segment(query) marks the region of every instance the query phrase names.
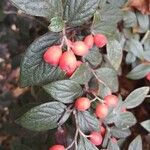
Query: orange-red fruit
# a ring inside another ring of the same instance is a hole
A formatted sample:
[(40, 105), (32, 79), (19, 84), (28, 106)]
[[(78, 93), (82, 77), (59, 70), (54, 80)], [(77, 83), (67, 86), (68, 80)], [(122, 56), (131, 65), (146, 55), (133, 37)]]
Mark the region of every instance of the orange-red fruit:
[(100, 126), (100, 132), (102, 136), (104, 136), (106, 132), (106, 129), (102, 126)]
[(60, 60), (59, 65), (62, 70), (65, 71), (68, 76), (72, 75), (75, 70), (77, 66), (77, 61), (75, 55), (74, 56), (73, 52), (69, 51), (65, 51), (67, 52), (64, 52), (60, 58)]
[(81, 97), (77, 99), (75, 103), (75, 108), (80, 111), (84, 111), (90, 108), (91, 103), (89, 99), (85, 97)]
[(73, 44), (73, 48), (72, 49), (75, 54), (76, 55), (81, 56), (85, 56), (89, 51), (89, 49), (87, 45), (82, 41), (77, 41)]
[(96, 46), (101, 48), (107, 44), (107, 40), (106, 36), (105, 36), (102, 34), (96, 34), (94, 37), (94, 42)]
[(97, 105), (96, 108), (96, 113), (95, 111), (96, 116), (100, 118), (101, 119), (103, 119), (107, 116), (108, 112), (108, 106), (105, 104), (101, 104), (101, 103)]
[(113, 107), (117, 106), (118, 102), (118, 97), (114, 95), (106, 95), (108, 96), (104, 97), (104, 101), (107, 106), (112, 107)]
[(150, 81), (150, 73), (148, 73), (146, 77), (147, 80)]
[(78, 61), (77, 62), (77, 67), (80, 67), (83, 63), (84, 62)]
[(48, 149), (51, 150), (65, 150), (65, 147), (62, 145), (55, 145), (50, 148)]
[(102, 139), (103, 141), (101, 134), (98, 132), (92, 132), (90, 135), (90, 140), (94, 145), (98, 146), (102, 144)]
[(93, 47), (94, 43), (94, 39), (93, 35), (89, 35), (85, 37), (84, 42), (90, 49)]
[(48, 48), (46, 52), (45, 52), (43, 57), (45, 62), (47, 62), (49, 64), (56, 66), (59, 64), (59, 61), (62, 54), (62, 48), (61, 50), (60, 46), (53, 46), (49, 48)]

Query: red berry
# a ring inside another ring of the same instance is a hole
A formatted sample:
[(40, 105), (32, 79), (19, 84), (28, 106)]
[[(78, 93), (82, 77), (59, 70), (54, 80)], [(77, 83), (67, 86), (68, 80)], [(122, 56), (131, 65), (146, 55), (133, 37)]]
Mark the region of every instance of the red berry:
[(108, 96), (104, 97), (104, 101), (107, 106), (112, 107), (113, 107), (117, 106), (118, 102), (118, 97), (114, 95), (106, 95)]
[(78, 61), (77, 62), (77, 67), (80, 67), (83, 63), (84, 62)]
[(90, 108), (91, 103), (89, 99), (85, 97), (81, 97), (77, 99), (75, 103), (75, 108), (80, 111), (84, 111)]
[(107, 40), (106, 36), (105, 36), (102, 34), (96, 34), (94, 37), (94, 42), (96, 46), (101, 48), (102, 47), (106, 45), (107, 44)]
[(147, 80), (150, 81), (150, 73), (148, 73), (146, 77)]
[(93, 47), (94, 43), (94, 39), (93, 35), (89, 35), (85, 37), (84, 42), (90, 49)]
[(62, 145), (55, 145), (50, 148), (48, 149), (51, 150), (65, 150), (65, 147)]
[(100, 132), (102, 136), (104, 136), (106, 132), (106, 129), (102, 126), (100, 126)]
[(108, 112), (108, 106), (104, 104), (101, 104), (101, 103), (97, 105), (96, 108), (96, 112), (95, 112), (97, 117), (100, 117), (98, 118), (103, 119), (107, 116)]
[(87, 45), (84, 45), (86, 44), (82, 41), (76, 41), (73, 45), (73, 49), (72, 49), (75, 54), (76, 55), (81, 56), (85, 56), (89, 51), (89, 49)]
[(49, 64), (56, 66), (58, 65), (60, 58), (62, 54), (62, 48), (61, 50), (60, 46), (53, 46), (49, 48), (48, 48), (46, 52), (45, 52), (43, 57), (45, 62), (47, 62)]
[(98, 146), (102, 144), (102, 139), (103, 141), (101, 134), (98, 132), (92, 132), (90, 135), (90, 140), (94, 145)]
[(72, 75), (75, 70), (77, 66), (77, 61), (75, 55), (74, 56), (73, 52), (69, 51), (67, 51), (63, 53), (60, 59), (59, 65), (62, 70), (66, 72), (68, 76)]

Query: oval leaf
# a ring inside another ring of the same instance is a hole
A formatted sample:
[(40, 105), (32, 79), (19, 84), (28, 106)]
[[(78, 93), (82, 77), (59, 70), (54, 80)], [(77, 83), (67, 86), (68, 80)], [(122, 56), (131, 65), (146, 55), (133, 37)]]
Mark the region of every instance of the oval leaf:
[(97, 76), (99, 79), (100, 80), (107, 86), (113, 91), (111, 92), (117, 92), (118, 90), (118, 79), (117, 74), (113, 69), (107, 68), (101, 68), (97, 70), (95, 71), (97, 72), (95, 72)]
[(62, 5), (62, 1), (60, 0), (32, 0), (33, 1), (29, 0), (11, 0), (12, 3), (17, 7), (27, 14), (33, 15), (36, 16), (40, 16), (49, 18), (49, 19), (53, 17), (54, 16), (62, 16), (63, 10)]
[(150, 131), (150, 120), (147, 120), (143, 122), (141, 124), (149, 133)]
[(78, 26), (82, 24), (92, 17), (97, 8), (99, 4), (99, 1), (101, 0), (66, 0), (66, 2), (64, 10), (65, 10), (64, 15), (64, 20), (66, 20), (67, 21), (69, 25), (74, 26)]
[(52, 83), (45, 86), (44, 87), (44, 88), (46, 91), (47, 92), (55, 99), (61, 102), (66, 103), (72, 103), (75, 99), (83, 94), (82, 88), (81, 87), (77, 82), (70, 80), (64, 80), (60, 81), (57, 81)]
[(113, 137), (120, 138), (125, 138), (129, 136), (130, 136), (131, 132), (129, 129), (122, 130), (116, 127), (112, 127), (111, 129), (110, 127), (110, 131)]
[(142, 150), (142, 141), (141, 136), (137, 136), (131, 143), (129, 146), (128, 150)]
[(135, 117), (134, 116), (131, 112), (124, 112), (126, 113), (121, 113), (116, 115), (116, 119), (115, 124), (118, 128), (123, 129), (127, 129), (132, 126), (136, 124), (136, 122), (137, 122)]
[(107, 55), (108, 59), (113, 67), (114, 67), (115, 70), (118, 70), (122, 61), (123, 52), (122, 49), (121, 44), (116, 40), (112, 40), (114, 41), (109, 41), (107, 45)]
[(128, 73), (127, 77), (130, 79), (136, 80), (144, 78), (150, 71), (150, 65), (148, 64), (141, 64), (137, 66), (132, 70), (132, 71)]
[(48, 102), (50, 103), (46, 103), (33, 108), (29, 111), (23, 115), (23, 116), (16, 120), (17, 123), (26, 128), (31, 130), (38, 131), (42, 131), (55, 128), (57, 127), (58, 121), (64, 112), (66, 108), (67, 107), (63, 104), (59, 102)]
[(99, 131), (100, 130), (99, 126), (99, 122), (97, 118), (92, 114), (89, 113), (91, 112), (86, 111), (84, 112), (79, 112), (77, 113), (77, 117), (79, 125), (80, 128), (83, 132), (88, 133), (91, 131)]
[(89, 53), (85, 56), (85, 59), (89, 62), (92, 67), (97, 67), (99, 64), (100, 66), (100, 64), (102, 61), (102, 57), (101, 53), (100, 53), (98, 48), (92, 48)]
[(83, 84), (87, 83), (91, 78), (92, 74), (88, 65), (86, 64), (82, 64), (75, 72), (71, 77), (70, 79), (77, 82), (78, 83), (82, 85)]
[(50, 29), (48, 30), (51, 30), (53, 32), (58, 32), (62, 31), (65, 25), (65, 24), (61, 17), (55, 17), (51, 19), (51, 23), (48, 28)]
[(135, 90), (131, 93), (130, 94), (125, 100), (124, 102), (124, 106), (128, 109), (130, 109), (134, 108), (138, 106), (143, 102), (147, 95), (149, 91), (149, 87), (143, 87), (139, 88)]
[(20, 82), (20, 86), (23, 87), (34, 85), (38, 85), (45, 84), (52, 81), (60, 79), (64, 79), (64, 73), (58, 68), (52, 66), (44, 62), (43, 57), (43, 55), (47, 48), (54, 44), (55, 43), (60, 39), (59, 34), (53, 33), (48, 33), (34, 41), (29, 47), (26, 52), (22, 61), (21, 66)]

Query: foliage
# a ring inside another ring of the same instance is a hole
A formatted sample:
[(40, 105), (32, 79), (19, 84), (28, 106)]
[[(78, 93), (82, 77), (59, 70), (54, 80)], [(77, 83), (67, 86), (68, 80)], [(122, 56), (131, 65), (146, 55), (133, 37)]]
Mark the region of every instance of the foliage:
[[(138, 121), (130, 110), (140, 105), (148, 97), (149, 91), (149, 86), (143, 86), (134, 90), (128, 96), (123, 97), (119, 94), (120, 90), (120, 82), (119, 78), (124, 75), (124, 71), (122, 67), (123, 58), (125, 57), (125, 63), (131, 66), (131, 70), (125, 77), (135, 80), (144, 78), (150, 71), (150, 38), (149, 19), (148, 15), (144, 15), (136, 10), (127, 9), (126, 0), (67, 0), (31, 0), (10, 0), (14, 5), (24, 13), (35, 16), (44, 17), (49, 21), (48, 32), (32, 42), (23, 55), (20, 68), (20, 87), (31, 87), (38, 98), (42, 94), (40, 102), (33, 107), (27, 110), (23, 115), (16, 119), (16, 123), (30, 130), (35, 134), (41, 133), (48, 130), (52, 135), (50, 139), (61, 137), (64, 141), (58, 142), (65, 146), (67, 150), (71, 149), (80, 150), (96, 150), (100, 149), (117, 150), (121, 149), (121, 145), (119, 145), (119, 140), (126, 139), (131, 133), (130, 128), (135, 125)], [(66, 72), (58, 66), (53, 66), (44, 61), (43, 55), (49, 47), (56, 45), (60, 45), (65, 52), (71, 49), (68, 40), (74, 41), (83, 39), (89, 34), (102, 34), (106, 36), (108, 40), (106, 46), (100, 47), (93, 46), (90, 50), (88, 54), (82, 57), (76, 56), (82, 63), (74, 72), (71, 76), (67, 76)], [(98, 118), (95, 114), (95, 109), (98, 103), (105, 103), (105, 95), (116, 94), (119, 100), (115, 107), (109, 107), (107, 116), (104, 118)], [(74, 103), (77, 98), (82, 96), (89, 98), (91, 102), (91, 107), (82, 113), (74, 108)], [(90, 132), (94, 131), (101, 132), (101, 126), (105, 127), (106, 131), (103, 137), (103, 143), (99, 146), (95, 146), (89, 139)], [(142, 150), (142, 140), (139, 135), (129, 145), (128, 150)], [(33, 147), (25, 143), (21, 145), (20, 141), (16, 144), (12, 144), (13, 149), (30, 149)], [(140, 124), (150, 133), (150, 121), (146, 120)], [(48, 143), (50, 146), (57, 142)], [(113, 138), (117, 139), (115, 142)]]

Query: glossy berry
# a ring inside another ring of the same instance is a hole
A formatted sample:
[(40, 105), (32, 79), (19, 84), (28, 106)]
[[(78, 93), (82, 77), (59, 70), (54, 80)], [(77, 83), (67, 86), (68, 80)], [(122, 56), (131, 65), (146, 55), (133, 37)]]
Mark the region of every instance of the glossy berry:
[(112, 107), (113, 107), (117, 106), (118, 102), (118, 97), (114, 95), (106, 95), (108, 96), (104, 97), (104, 101), (107, 106)]
[(108, 112), (108, 106), (104, 104), (101, 104), (101, 103), (97, 105), (96, 108), (96, 113), (95, 111), (96, 116), (100, 118), (101, 119), (103, 119), (107, 116)]
[(75, 103), (75, 108), (80, 111), (84, 111), (90, 108), (91, 103), (89, 99), (85, 97), (81, 97), (77, 99)]
[(94, 39), (93, 35), (89, 35), (85, 37), (84, 42), (88, 47), (89, 48), (91, 49), (93, 47), (94, 43)]
[(104, 126), (100, 126), (100, 132), (102, 136), (104, 136), (106, 132), (106, 128), (105, 130)]
[(96, 34), (94, 37), (94, 42), (97, 47), (101, 48), (107, 44), (107, 40), (106, 36), (105, 36), (102, 34)]
[(150, 81), (150, 73), (148, 73), (146, 77), (147, 80)]
[(75, 55), (80, 56), (85, 56), (89, 51), (89, 49), (87, 45), (84, 45), (86, 44), (82, 41), (76, 41), (73, 45), (73, 49), (72, 49)]
[(62, 48), (61, 50), (60, 46), (53, 46), (49, 48), (48, 48), (46, 52), (45, 52), (43, 57), (44, 61), (48, 63), (49, 64), (56, 66), (59, 64), (59, 61), (62, 54)]
[(77, 61), (75, 55), (74, 56), (73, 52), (69, 51), (67, 51), (63, 53), (60, 59), (59, 66), (62, 70), (66, 72), (68, 76), (72, 75), (72, 74), (75, 70), (77, 66)]
[(50, 148), (48, 149), (51, 150), (65, 150), (65, 147), (62, 145), (55, 145)]
[(98, 146), (102, 144), (102, 139), (103, 141), (101, 134), (98, 132), (92, 132), (90, 135), (90, 140), (94, 145)]
[(77, 62), (77, 67), (80, 67), (83, 63), (84, 62), (78, 61)]

